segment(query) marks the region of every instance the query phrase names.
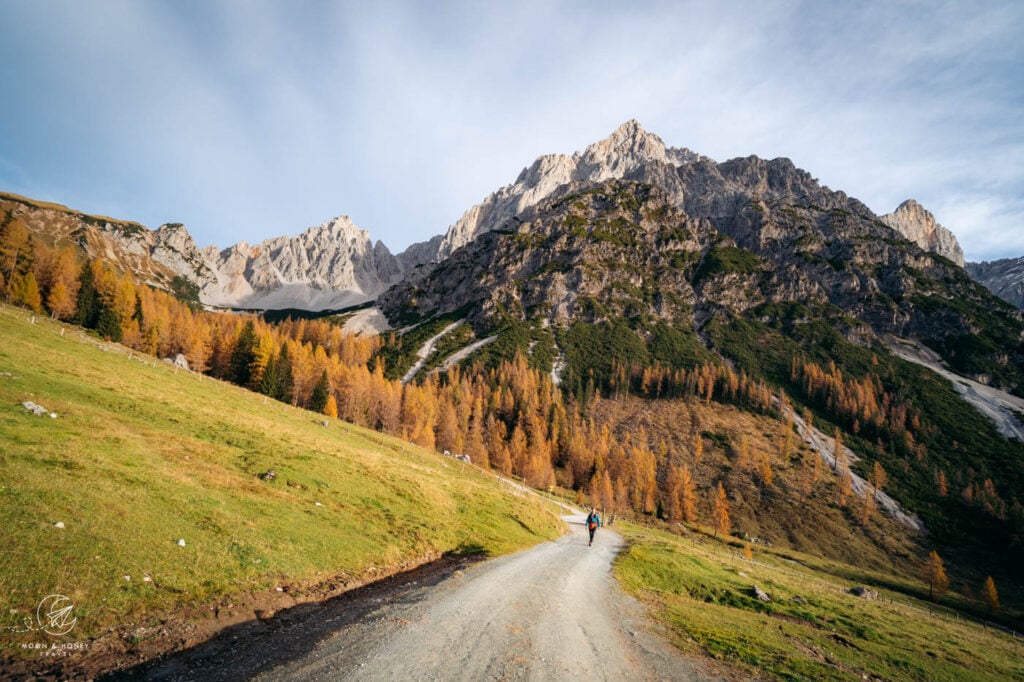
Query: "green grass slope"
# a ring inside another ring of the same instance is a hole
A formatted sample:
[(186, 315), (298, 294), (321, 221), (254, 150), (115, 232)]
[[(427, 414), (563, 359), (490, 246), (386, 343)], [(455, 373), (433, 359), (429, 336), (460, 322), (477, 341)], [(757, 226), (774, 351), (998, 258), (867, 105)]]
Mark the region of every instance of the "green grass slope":
[[(319, 416), (168, 365), (85, 336), (79, 329), (40, 319), (31, 325), (28, 312), (0, 305), (0, 522), (5, 542), (0, 557), (0, 594), (5, 595), (0, 624), (1, 656), (19, 656), (25, 642), (52, 640), (39, 631), (22, 632), (43, 596), (65, 594), (75, 606), (77, 640), (248, 591), (271, 590), (285, 584), (293, 595), (323, 583), (352, 584), (449, 552), (501, 554), (559, 535), (562, 522), (532, 496), (518, 496), (482, 471), (390, 437), (334, 421), (325, 429)], [(20, 403), (31, 399), (59, 416), (32, 416)], [(265, 481), (260, 475), (272, 469), (277, 477)]]
[[(709, 655), (758, 679), (814, 680), (882, 679), (887, 680), (987, 680), (1024, 679), (1024, 645), (1020, 638), (909, 595), (921, 589), (921, 585), (787, 550), (755, 550), (751, 560), (744, 559), (738, 547), (692, 533), (686, 539), (660, 531), (626, 526), (619, 529), (632, 541), (629, 549), (616, 561), (615, 573), (625, 587), (651, 606), (654, 614), (667, 628), (675, 644), (686, 653)], [(879, 593), (875, 600), (855, 596), (848, 591), (855, 586), (869, 586)], [(772, 602), (762, 602), (753, 595), (754, 584), (767, 592)]]

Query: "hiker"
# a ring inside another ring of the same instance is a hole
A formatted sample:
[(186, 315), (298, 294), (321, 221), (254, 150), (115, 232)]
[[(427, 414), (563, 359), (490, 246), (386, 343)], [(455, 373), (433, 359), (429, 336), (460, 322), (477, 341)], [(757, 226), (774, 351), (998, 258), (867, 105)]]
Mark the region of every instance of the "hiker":
[(588, 546), (592, 545), (595, 533), (597, 529), (601, 524), (601, 519), (595, 508), (591, 508), (590, 512), (586, 519), (586, 524), (589, 534), (589, 539)]

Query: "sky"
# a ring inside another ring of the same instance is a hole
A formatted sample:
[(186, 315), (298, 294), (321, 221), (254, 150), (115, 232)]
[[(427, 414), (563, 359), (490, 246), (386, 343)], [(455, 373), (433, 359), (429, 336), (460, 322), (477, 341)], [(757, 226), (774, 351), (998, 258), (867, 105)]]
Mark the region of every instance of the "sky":
[(914, 197), (958, 236), (968, 260), (1024, 256), (1024, 11), (1019, 0), (966, 2), (899, 0), (700, 2), (589, 1), (437, 2), (261, 0), (0, 0), (0, 189), (154, 227), (167, 222), (183, 222), (200, 246), (254, 243), (346, 215), (394, 252), (445, 231), (463, 212), (515, 178), (537, 155), (581, 150), (632, 118), (667, 142), (722, 161), (739, 156), (787, 157), (832, 189), (843, 190), (881, 214)]

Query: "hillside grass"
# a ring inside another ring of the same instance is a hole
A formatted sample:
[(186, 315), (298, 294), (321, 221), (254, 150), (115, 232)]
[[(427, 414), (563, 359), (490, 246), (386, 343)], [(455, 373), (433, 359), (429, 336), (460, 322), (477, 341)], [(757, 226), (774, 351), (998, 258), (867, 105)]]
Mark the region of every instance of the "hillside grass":
[[(789, 551), (754, 550), (752, 560), (743, 559), (739, 546), (693, 533), (688, 538), (625, 524), (617, 529), (630, 540), (630, 548), (615, 561), (615, 574), (624, 587), (649, 605), (656, 619), (666, 626), (675, 645), (688, 654), (706, 654), (759, 678), (832, 680), (867, 679), (905, 680), (1024, 679), (1024, 640), (964, 618), (954, 613), (879, 587), (894, 579)], [(864, 584), (880, 592), (876, 601), (850, 595), (849, 588)], [(751, 591), (755, 583), (772, 597), (769, 603), (758, 601)]]
[[(449, 552), (499, 555), (557, 536), (564, 527), (554, 511), (532, 496), (519, 496), (483, 471), (381, 434), (334, 421), (325, 429), (322, 417), (171, 366), (89, 337), (76, 328), (38, 318), (32, 325), (26, 311), (0, 305), (0, 524), (4, 529), (4, 548), (0, 555), (0, 593), (5, 596), (0, 635), (5, 656), (27, 639), (46, 639), (41, 633), (15, 634), (44, 596), (57, 592), (72, 599), (78, 623), (72, 635), (79, 639), (235, 594), (287, 585), (293, 595), (326, 581), (355, 584), (398, 567), (425, 561)], [(34, 416), (21, 406), (29, 399), (58, 414), (56, 419)], [(266, 481), (259, 475), (272, 470), (277, 477)]]

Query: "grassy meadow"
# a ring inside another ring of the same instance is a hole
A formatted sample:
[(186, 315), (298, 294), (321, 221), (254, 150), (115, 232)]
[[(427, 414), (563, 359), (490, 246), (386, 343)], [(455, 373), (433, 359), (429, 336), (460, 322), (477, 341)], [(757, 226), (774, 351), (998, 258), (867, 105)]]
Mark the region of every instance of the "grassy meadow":
[[(59, 592), (73, 602), (78, 623), (70, 637), (82, 639), (241, 593), (285, 587), (295, 596), (322, 583), (352, 584), (450, 552), (504, 554), (562, 533), (557, 511), (532, 496), (519, 496), (480, 470), (387, 436), (334, 421), (324, 428), (322, 417), (128, 351), (85, 335), (80, 329), (37, 317), (34, 324), (25, 310), (0, 305), (0, 525), (4, 530), (4, 548), (0, 555), (0, 593), (5, 597), (0, 622), (0, 652), (14, 656), (22, 642), (48, 639), (43, 633), (19, 631), (44, 596)], [(28, 399), (59, 416), (34, 416), (20, 405)]]
[[(908, 596), (905, 591), (921, 588), (893, 576), (873, 573), (788, 550), (754, 549), (752, 559), (745, 559), (737, 546), (693, 532), (685, 537), (624, 524), (619, 530), (630, 540), (630, 548), (618, 558), (614, 569), (621, 584), (651, 607), (654, 617), (666, 626), (674, 643), (686, 653), (708, 655), (757, 678), (796, 680), (838, 680), (865, 679), (938, 681), (1024, 679), (1024, 640)], [(878, 600), (859, 598), (848, 592), (855, 585), (878, 590)], [(760, 602), (752, 592), (754, 584), (769, 594), (772, 602)]]

